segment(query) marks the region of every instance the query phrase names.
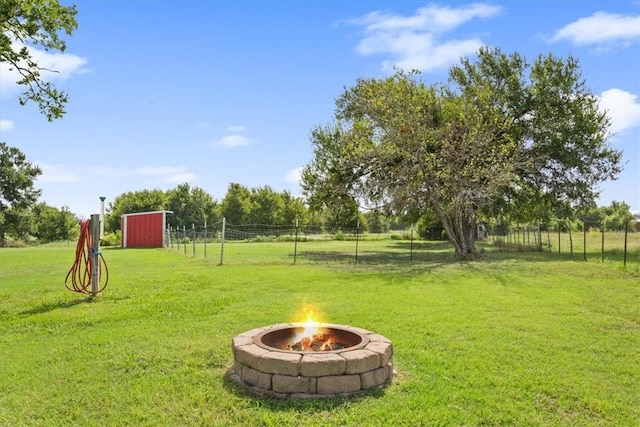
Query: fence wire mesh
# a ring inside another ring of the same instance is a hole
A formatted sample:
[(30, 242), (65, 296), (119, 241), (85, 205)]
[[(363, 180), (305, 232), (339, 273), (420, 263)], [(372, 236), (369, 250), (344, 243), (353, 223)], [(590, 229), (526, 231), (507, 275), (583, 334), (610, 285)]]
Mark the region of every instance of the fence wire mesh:
[[(218, 264), (238, 264), (367, 263), (390, 264), (413, 262), (434, 263), (450, 260), (453, 256), (453, 247), (445, 240), (423, 240), (414, 227), (382, 233), (369, 233), (357, 228), (344, 229), (329, 233), (317, 224), (308, 224), (297, 227), (289, 225), (234, 225), (221, 222), (208, 227), (174, 228), (168, 227), (165, 240), (169, 249), (188, 256), (204, 258)], [(537, 225), (510, 227), (483, 228), (478, 237), (478, 246), (484, 250), (527, 252), (542, 251), (588, 260), (640, 263), (640, 233), (630, 232), (606, 232), (596, 224), (579, 232), (559, 226), (543, 228)]]

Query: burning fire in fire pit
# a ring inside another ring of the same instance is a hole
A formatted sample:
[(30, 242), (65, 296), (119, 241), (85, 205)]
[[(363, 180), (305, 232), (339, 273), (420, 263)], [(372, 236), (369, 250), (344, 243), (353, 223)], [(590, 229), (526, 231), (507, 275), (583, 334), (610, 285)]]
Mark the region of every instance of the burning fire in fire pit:
[(302, 332), (297, 332), (293, 339), (293, 343), (287, 345), (284, 349), (292, 351), (331, 351), (343, 349), (347, 346), (338, 340), (340, 339), (330, 330), (324, 327), (320, 327), (320, 323), (313, 321), (309, 321), (304, 326)]

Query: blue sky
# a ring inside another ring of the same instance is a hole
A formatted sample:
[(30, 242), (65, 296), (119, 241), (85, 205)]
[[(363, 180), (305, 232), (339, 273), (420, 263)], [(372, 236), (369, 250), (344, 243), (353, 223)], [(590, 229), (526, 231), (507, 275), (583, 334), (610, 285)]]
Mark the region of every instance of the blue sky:
[(5, 68), (0, 69), (0, 140), (23, 151), (29, 160), (41, 166), (44, 172), (35, 185), (42, 190), (42, 201), (59, 208), (65, 206), (83, 218), (99, 211), (99, 196), (105, 196), (107, 204), (124, 192), (155, 188), (166, 190), (185, 182), (205, 189), (218, 201), (223, 198), (230, 182), (238, 182), (250, 188), (267, 185), (299, 195), (299, 169), (311, 160), (310, 129), (333, 120), (335, 98), (360, 77), (385, 77), (395, 67), (423, 70), (427, 82), (446, 82), (448, 66), (486, 45), (524, 54), (531, 62), (538, 54), (572, 55), (580, 60), (584, 77), (612, 118), (612, 145), (624, 152), (625, 169), (617, 181), (602, 184), (599, 205), (624, 200), (640, 213), (640, 1), (555, 1), (539, 0), (485, 2), (367, 1), (129, 1), (77, 0), (79, 29), (69, 38), (64, 55), (33, 51), (43, 66), (60, 71), (48, 77), (70, 95), (66, 117), (49, 124), (34, 105), (20, 106), (14, 76)]

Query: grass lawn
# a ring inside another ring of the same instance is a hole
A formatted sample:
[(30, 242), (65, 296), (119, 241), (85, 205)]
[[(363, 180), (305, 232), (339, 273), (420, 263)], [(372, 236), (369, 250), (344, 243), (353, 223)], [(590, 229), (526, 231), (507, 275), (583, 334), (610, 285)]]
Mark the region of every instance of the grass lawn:
[[(477, 425), (630, 426), (640, 424), (640, 272), (637, 259), (625, 269), (618, 263), (547, 253), (501, 253), (488, 251), (484, 259), (473, 263), (455, 262), (441, 250), (426, 262), (348, 264), (334, 260), (301, 262), (297, 265), (237, 264), (218, 266), (218, 258), (190, 258), (171, 250), (103, 249), (109, 269), (109, 286), (93, 302), (64, 288), (64, 278), (73, 261), (74, 244), (0, 250), (0, 425), (274, 425), (374, 425)], [(292, 321), (305, 303), (315, 306), (328, 322), (352, 325), (378, 332), (393, 341), (396, 376), (390, 386), (357, 397), (320, 400), (280, 400), (251, 398), (225, 376), (232, 363), (231, 338), (254, 327)]]

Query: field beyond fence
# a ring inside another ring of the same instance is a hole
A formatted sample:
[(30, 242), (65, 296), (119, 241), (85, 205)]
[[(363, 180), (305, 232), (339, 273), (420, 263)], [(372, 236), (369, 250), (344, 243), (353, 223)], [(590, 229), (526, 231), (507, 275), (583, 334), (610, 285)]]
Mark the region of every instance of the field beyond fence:
[[(324, 262), (353, 264), (366, 263), (386, 264), (403, 263), (435, 263), (451, 259), (454, 253), (452, 245), (447, 240), (422, 240), (414, 228), (381, 233), (365, 233), (358, 229), (344, 229), (334, 233), (322, 233), (319, 226), (292, 227), (282, 226), (236, 226), (228, 225), (223, 228), (221, 224), (209, 229), (168, 229), (165, 238), (167, 248), (190, 257), (204, 258), (219, 264), (291, 264)], [(611, 262), (625, 264), (640, 264), (640, 233), (630, 232), (603, 232), (599, 231), (575, 232), (540, 231), (536, 228), (509, 229), (502, 235), (490, 233), (477, 239), (477, 247), (482, 251), (548, 252), (562, 256), (587, 261)]]

